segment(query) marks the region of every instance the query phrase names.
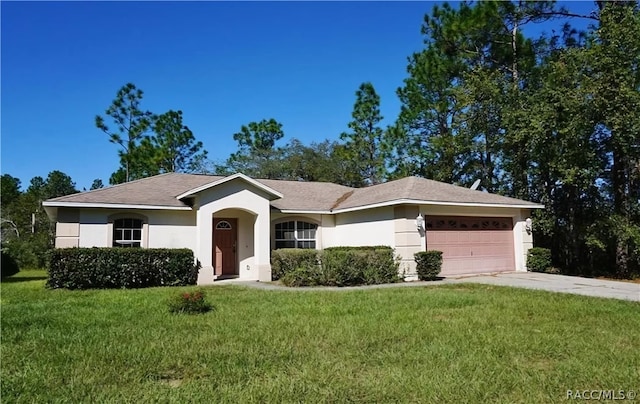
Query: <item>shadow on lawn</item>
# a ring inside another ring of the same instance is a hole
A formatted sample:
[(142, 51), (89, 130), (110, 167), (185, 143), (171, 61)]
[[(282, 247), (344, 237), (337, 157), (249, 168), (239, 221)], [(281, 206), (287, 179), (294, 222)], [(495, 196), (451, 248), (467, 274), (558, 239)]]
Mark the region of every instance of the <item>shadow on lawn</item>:
[(11, 283), (26, 282), (31, 281), (46, 280), (48, 276), (12, 276), (10, 277), (2, 278), (0, 282), (3, 283)]

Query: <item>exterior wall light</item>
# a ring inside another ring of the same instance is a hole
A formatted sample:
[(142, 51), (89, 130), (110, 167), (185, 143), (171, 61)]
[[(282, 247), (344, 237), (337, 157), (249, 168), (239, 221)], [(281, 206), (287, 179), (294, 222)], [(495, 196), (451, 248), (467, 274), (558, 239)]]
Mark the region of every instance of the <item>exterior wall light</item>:
[(525, 221), (525, 229), (527, 233), (527, 234), (531, 234), (532, 230), (532, 222), (531, 218), (527, 218)]
[(416, 217), (415, 221), (416, 225), (418, 231), (424, 231), (424, 223), (425, 221), (421, 213)]

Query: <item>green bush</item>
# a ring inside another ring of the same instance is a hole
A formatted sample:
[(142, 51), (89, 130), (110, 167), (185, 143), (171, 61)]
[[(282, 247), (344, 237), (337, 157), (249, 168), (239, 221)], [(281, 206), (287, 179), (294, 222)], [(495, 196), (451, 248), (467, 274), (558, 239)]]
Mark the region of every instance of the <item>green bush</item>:
[(301, 267), (286, 273), (280, 280), (284, 285), (293, 287), (310, 286), (315, 286), (324, 285), (324, 274), (321, 267), (318, 265), (314, 265), (316, 266)]
[(48, 255), (52, 249), (46, 234), (37, 234), (33, 236), (29, 235), (19, 239), (15, 238), (3, 245), (3, 250), (11, 256), (16, 262), (19, 267), (23, 269), (30, 268), (44, 268), (46, 265)]
[(5, 251), (1, 251), (0, 256), (1, 254), (0, 271), (0, 277), (3, 278), (11, 276), (17, 274), (19, 271), (19, 267), (15, 259), (7, 253)]
[(546, 248), (535, 247), (528, 250), (527, 257), (527, 261), (526, 265), (528, 271), (537, 272), (547, 272), (552, 271), (552, 265), (551, 250)]
[(200, 263), (194, 264), (194, 256), (192, 251), (188, 249), (138, 249), (108, 248), (71, 248), (52, 250), (47, 270), (49, 278), (46, 285), (51, 288), (83, 289), (98, 288), (139, 288), (159, 286), (169, 286), (192, 285), (196, 283)]
[(364, 284), (363, 267), (365, 260), (362, 253), (354, 250), (338, 249), (329, 250), (323, 251), (321, 255), (321, 264), (323, 279), (322, 285), (333, 286), (351, 286)]
[[(338, 247), (328, 248), (323, 251), (307, 250), (305, 251), (313, 251), (314, 260), (304, 261), (296, 258), (300, 256), (299, 250), (278, 250), (277, 261), (272, 261), (272, 271), (281, 273), (282, 262), (290, 263), (284, 274), (280, 278), (283, 283), (288, 286), (351, 286), (367, 284), (376, 284), (398, 282), (401, 278), (398, 273), (399, 264), (394, 255), (393, 249), (387, 246), (376, 247)], [(274, 271), (273, 267), (274, 264), (278, 266)]]
[(330, 251), (328, 252), (335, 251), (371, 251), (382, 250), (393, 251), (393, 249), (389, 246), (378, 245), (380, 246), (345, 246), (327, 247), (322, 251)]
[(319, 251), (312, 249), (279, 249), (271, 252), (272, 280), (278, 280), (285, 276), (286, 274), (294, 271), (299, 268), (313, 267), (319, 265)]
[(176, 295), (171, 298), (168, 303), (169, 311), (172, 313), (194, 314), (205, 313), (213, 309), (213, 305), (207, 301), (205, 293), (201, 289), (193, 292), (184, 292)]
[(432, 251), (421, 251), (414, 254), (414, 258), (417, 265), (417, 271), (419, 280), (427, 281), (436, 279), (442, 268), (442, 252), (440, 251), (430, 250)]

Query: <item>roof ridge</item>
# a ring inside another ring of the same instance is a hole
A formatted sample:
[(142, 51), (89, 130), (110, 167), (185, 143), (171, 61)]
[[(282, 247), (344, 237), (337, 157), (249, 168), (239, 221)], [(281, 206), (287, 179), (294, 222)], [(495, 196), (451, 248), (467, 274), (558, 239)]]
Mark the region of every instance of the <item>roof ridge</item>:
[(353, 189), (349, 191), (340, 196), (329, 209), (331, 211), (335, 209), (342, 203), (348, 199), (355, 191), (355, 189)]
[(248, 176), (246, 176), (253, 179), (257, 181), (274, 181), (281, 182), (296, 183), (319, 184), (326, 184), (339, 186), (351, 189), (357, 189), (359, 188), (355, 188), (345, 185), (334, 182), (326, 181), (313, 181), (301, 180), (303, 181), (295, 180), (276, 179), (260, 178), (256, 178)]

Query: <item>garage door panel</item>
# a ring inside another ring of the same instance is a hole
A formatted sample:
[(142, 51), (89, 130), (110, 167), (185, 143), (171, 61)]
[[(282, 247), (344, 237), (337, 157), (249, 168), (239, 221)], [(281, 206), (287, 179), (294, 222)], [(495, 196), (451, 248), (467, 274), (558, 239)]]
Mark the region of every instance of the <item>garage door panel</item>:
[(514, 270), (513, 226), (511, 218), (459, 217), (440, 217), (426, 216), (426, 225), (427, 249), (432, 250), (438, 250), (443, 252), (443, 266), (441, 275), (446, 276), (478, 273), (510, 271)]

